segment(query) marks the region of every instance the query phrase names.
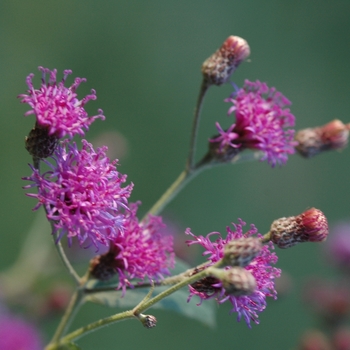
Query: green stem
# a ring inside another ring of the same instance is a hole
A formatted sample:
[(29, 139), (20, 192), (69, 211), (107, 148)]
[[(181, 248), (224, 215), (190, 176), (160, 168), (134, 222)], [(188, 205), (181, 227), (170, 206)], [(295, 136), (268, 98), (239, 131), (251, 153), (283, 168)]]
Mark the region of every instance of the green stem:
[(55, 245), (57, 249), (59, 255), (65, 266), (77, 285), (80, 285), (81, 283), (81, 279), (71, 264), (65, 253), (60, 240)]
[[(70, 263), (64, 251), (60, 241), (58, 241), (55, 245), (57, 249), (58, 253), (67, 269), (77, 284), (78, 285), (80, 285), (81, 281), (80, 277), (79, 276), (76, 272), (72, 265)], [(33, 157), (34, 168), (40, 171), (40, 158)], [(54, 231), (54, 224), (51, 220), (47, 220), (49, 221), (51, 226), (52, 232)], [(47, 215), (47, 211), (44, 205), (45, 212)]]
[(76, 340), (98, 329), (111, 324), (124, 320), (135, 317), (161, 300), (167, 297), (173, 293), (187, 285), (192, 283), (205, 277), (211, 275), (211, 269), (222, 266), (222, 259), (215, 264), (208, 268), (201, 271), (194, 275), (188, 277), (151, 299), (146, 298), (135, 308), (100, 320), (92, 323), (86, 326), (80, 328), (70, 333), (64, 337), (58, 342), (51, 342), (44, 350), (56, 350), (60, 344), (61, 345), (66, 344), (74, 340)]
[(138, 310), (140, 313), (146, 310), (161, 300), (167, 297), (183, 287), (193, 283), (194, 282), (210, 275), (211, 275), (210, 271), (212, 267), (213, 268), (220, 267), (222, 264), (222, 259), (215, 264), (193, 275), (186, 278), (174, 285), (168, 289), (162, 292), (153, 298), (139, 306)]
[(84, 293), (83, 289), (77, 289), (73, 295), (72, 296), (69, 304), (66, 310), (64, 315), (61, 320), (59, 326), (58, 326), (54, 335), (49, 345), (55, 343), (57, 343), (63, 334), (65, 333), (74, 317), (80, 305), (82, 304)]
[(133, 310), (129, 310), (100, 320), (78, 329), (75, 331), (62, 338), (59, 343), (50, 343), (44, 350), (57, 350), (60, 345), (68, 343), (72, 341), (99, 329), (107, 325), (130, 318), (135, 318)]
[[(148, 214), (156, 215), (160, 213), (164, 208), (181, 190), (189, 181), (197, 175), (197, 173), (196, 172), (188, 173), (185, 169), (179, 176), (175, 181), (159, 199), (152, 207), (149, 211)], [(145, 219), (143, 217), (142, 221)]]
[(269, 242), (271, 239), (271, 232), (266, 233), (262, 238), (261, 241), (263, 244)]
[(200, 90), (195, 110), (192, 128), (190, 143), (190, 147), (188, 159), (186, 168), (187, 172), (191, 172), (194, 168), (195, 162), (195, 154), (198, 131), (198, 130), (200, 119), (201, 110), (203, 105), (204, 98), (210, 86), (204, 79), (202, 81)]

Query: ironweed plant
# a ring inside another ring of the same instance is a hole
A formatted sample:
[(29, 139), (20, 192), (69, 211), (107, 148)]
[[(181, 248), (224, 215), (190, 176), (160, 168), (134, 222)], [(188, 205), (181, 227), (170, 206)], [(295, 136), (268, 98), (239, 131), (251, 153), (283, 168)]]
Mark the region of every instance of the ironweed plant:
[[(121, 170), (118, 160), (109, 160), (106, 147), (95, 148), (88, 140), (72, 141), (76, 135), (83, 137), (96, 120), (108, 122), (101, 109), (93, 116), (89, 116), (84, 107), (91, 100), (97, 99), (95, 90), (79, 100), (77, 92), (80, 84), (87, 81), (83, 78), (76, 78), (71, 86), (67, 86), (68, 76), (73, 73), (66, 69), (61, 80), (57, 79), (57, 70), (39, 67), (42, 77), (41, 87), (35, 88), (32, 73), (26, 79), (27, 93), (19, 95), (21, 102), (30, 105), (26, 116), (35, 116), (35, 125), (26, 138), (25, 146), (33, 160), (29, 170), (31, 174), (25, 177), (27, 194), (36, 201), (34, 210), (44, 210), (51, 227), (51, 235), (62, 261), (75, 284), (74, 292), (52, 339), (46, 346), (46, 350), (79, 349), (76, 340), (107, 325), (129, 319), (137, 319), (146, 328), (156, 327), (157, 319), (151, 314), (153, 305), (174, 310), (188, 317), (212, 324), (215, 314), (212, 299), (221, 304), (227, 302), (239, 322), (242, 318), (248, 327), (259, 323), (259, 314), (266, 309), (268, 298), (277, 299), (275, 281), (282, 273), (277, 264), (281, 249), (291, 248), (301, 242), (324, 242), (328, 234), (328, 222), (323, 212), (311, 206), (296, 216), (278, 218), (273, 221), (269, 232), (262, 234), (254, 224), (248, 225), (240, 218), (229, 226), (225, 223), (216, 231), (201, 235), (186, 228), (187, 246), (200, 245), (207, 260), (197, 266), (190, 266), (175, 255), (173, 241), (162, 220), (161, 213), (170, 201), (192, 180), (204, 170), (218, 166), (231, 166), (247, 161), (266, 161), (272, 168), (285, 165), (290, 155), (297, 154), (303, 157), (310, 158), (327, 150), (341, 150), (347, 145), (350, 125), (334, 119), (325, 125), (294, 131), (295, 118), (290, 109), (291, 102), (281, 92), (263, 82), (246, 80), (241, 88), (233, 83), (232, 94), (225, 99), (231, 124), (228, 128), (222, 127), (224, 117), (219, 121), (213, 121), (213, 134), (208, 136), (208, 151), (196, 162), (197, 136), (204, 99), (211, 87), (229, 83), (234, 72), (250, 55), (250, 47), (244, 39), (230, 35), (215, 53), (205, 60), (202, 66), (202, 80), (194, 115), (187, 159), (179, 176), (142, 218), (138, 217), (139, 202), (129, 201), (134, 185)], [(112, 307), (119, 306), (126, 310), (76, 329), (70, 327), (72, 320), (79, 309), (87, 302), (101, 303)], [(81, 276), (66, 254), (74, 244), (84, 249), (91, 247), (95, 254)], [(62, 240), (67, 240), (69, 246), (63, 249)], [(164, 299), (171, 299), (173, 303), (165, 303)]]

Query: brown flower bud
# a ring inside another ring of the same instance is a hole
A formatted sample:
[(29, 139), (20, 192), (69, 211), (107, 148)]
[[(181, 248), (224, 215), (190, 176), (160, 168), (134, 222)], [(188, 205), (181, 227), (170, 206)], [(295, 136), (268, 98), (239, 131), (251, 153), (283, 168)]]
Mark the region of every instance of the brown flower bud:
[(248, 265), (259, 253), (262, 247), (261, 239), (252, 237), (248, 237), (246, 238), (242, 238), (228, 242), (225, 246), (224, 251), (224, 258), (223, 263), (226, 265), (243, 267)]
[(323, 126), (314, 128), (309, 128), (301, 130), (296, 133), (295, 139), (298, 143), (296, 150), (303, 156), (307, 158), (313, 157), (321, 152), (329, 150), (338, 150), (342, 149), (346, 146), (348, 142), (349, 132), (349, 126), (344, 124), (339, 120), (334, 120), (329, 123)]
[(140, 314), (136, 317), (140, 320), (144, 327), (150, 329), (150, 328), (154, 328), (156, 326), (157, 320), (153, 315), (146, 315)]
[(227, 82), (232, 73), (233, 73), (240, 63), (250, 55), (250, 48), (247, 42), (243, 39), (239, 37), (235, 36), (229, 36), (225, 41), (221, 47), (203, 63), (202, 68), (202, 73), (205, 80), (208, 84), (213, 85), (221, 85)]
[(29, 135), (25, 139), (25, 147), (28, 152), (35, 158), (41, 159), (46, 158), (52, 155), (56, 147), (57, 147), (58, 139), (56, 136), (48, 134), (48, 128), (42, 128), (36, 124), (35, 127), (31, 130)]
[(321, 242), (326, 240), (328, 233), (328, 223), (324, 214), (319, 210), (315, 208), (312, 208), (297, 216), (288, 217), (284, 217), (276, 220), (272, 223), (270, 231), (270, 240), (280, 248), (288, 248), (293, 246), (300, 242)]
[(233, 267), (227, 270), (225, 269), (221, 270), (222, 272), (220, 279), (224, 288), (225, 288), (226, 294), (237, 296), (251, 295), (255, 291), (256, 287), (256, 281), (253, 275), (247, 270), (241, 267)]

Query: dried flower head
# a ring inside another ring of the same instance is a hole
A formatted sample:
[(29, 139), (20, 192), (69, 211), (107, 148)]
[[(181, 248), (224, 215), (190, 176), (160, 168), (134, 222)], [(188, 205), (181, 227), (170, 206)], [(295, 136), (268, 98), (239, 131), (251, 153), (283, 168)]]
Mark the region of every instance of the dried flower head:
[(315, 208), (310, 208), (298, 216), (284, 217), (276, 220), (272, 223), (270, 231), (270, 240), (280, 248), (288, 248), (293, 246), (300, 242), (321, 242), (325, 241), (328, 235), (328, 222), (323, 212)]
[[(42, 73), (42, 83), (39, 90), (34, 89), (32, 80), (34, 76), (32, 73), (27, 77), (26, 82), (29, 88), (26, 94), (22, 94), (18, 96), (22, 103), (28, 103), (32, 109), (25, 113), (25, 117), (34, 113), (36, 117), (36, 127), (46, 129), (48, 129), (48, 135), (53, 135), (58, 138), (66, 136), (72, 137), (77, 134), (84, 136), (84, 129), (87, 130), (93, 121), (99, 118), (105, 120), (102, 110), (99, 110), (99, 114), (91, 117), (90, 118), (84, 108), (85, 104), (90, 100), (96, 100), (96, 91), (91, 89), (91, 94), (85, 96), (82, 100), (78, 100), (76, 90), (81, 83), (87, 80), (84, 78), (76, 78), (73, 84), (68, 88), (64, 86), (67, 76), (73, 72), (70, 69), (63, 72), (63, 80), (58, 83), (56, 79), (57, 69), (51, 71), (47, 68), (37, 67)], [(46, 75), (50, 75), (47, 83), (46, 79)]]
[[(122, 289), (125, 294), (126, 287), (132, 287), (133, 279), (143, 280), (146, 278), (157, 281), (163, 279), (163, 275), (170, 275), (169, 269), (174, 267), (173, 237), (169, 235), (164, 235), (161, 230), (164, 226), (161, 217), (153, 216), (149, 216), (146, 221), (139, 222), (136, 215), (139, 202), (130, 204), (130, 211), (126, 213), (124, 221), (124, 231), (122, 235), (118, 235), (111, 243), (110, 249), (108, 253), (101, 256), (99, 263), (94, 262), (91, 271), (96, 278), (105, 279), (112, 277), (112, 272), (119, 275), (119, 283), (118, 288)], [(110, 276), (107, 278), (102, 278), (105, 276)]]
[[(274, 279), (280, 276), (281, 270), (270, 265), (276, 263), (278, 258), (275, 253), (271, 252), (274, 246), (270, 243), (262, 247), (259, 253), (249, 264), (244, 267), (253, 277), (256, 282), (256, 287), (252, 293), (248, 295), (235, 295), (230, 288), (226, 290), (224, 282), (215, 277), (208, 277), (198, 281), (189, 286), (190, 293), (188, 301), (196, 294), (200, 299), (200, 304), (205, 300), (214, 298), (220, 303), (228, 301), (233, 305), (231, 312), (237, 312), (238, 316), (236, 320), (241, 321), (242, 315), (249, 328), (251, 320), (257, 324), (259, 324), (258, 313), (264, 310), (266, 306), (266, 297), (278, 298), (274, 285)], [(257, 231), (256, 227), (253, 224), (246, 233), (243, 233), (243, 228), (246, 224), (241, 219), (238, 224), (233, 224), (234, 229), (227, 227), (227, 234), (226, 238), (222, 238), (220, 232), (211, 232), (206, 237), (202, 236), (195, 236), (188, 228), (185, 233), (192, 236), (193, 240), (187, 241), (188, 245), (199, 244), (205, 248), (203, 255), (207, 255), (209, 262), (207, 266), (211, 266), (220, 260), (224, 258), (226, 245), (236, 240), (247, 239), (253, 236), (259, 238), (263, 237)], [(225, 269), (229, 270), (232, 266), (226, 266)], [(214, 241), (210, 239), (216, 237)]]
[(301, 155), (307, 158), (313, 157), (321, 152), (329, 150), (340, 150), (346, 147), (348, 142), (349, 132), (349, 124), (347, 125), (343, 124), (341, 121), (336, 119), (325, 125), (320, 127), (310, 128), (304, 129), (297, 132), (295, 136), (295, 140), (299, 143), (296, 149)]
[(53, 157), (56, 164), (52, 164), (46, 160), (43, 161), (52, 169), (42, 174), (31, 166), (33, 172), (31, 176), (22, 179), (34, 182), (24, 188), (38, 187), (38, 194), (30, 193), (26, 195), (37, 198), (38, 203), (33, 210), (37, 210), (40, 206), (44, 206), (49, 220), (53, 222), (53, 234), (57, 234), (57, 240), (66, 235), (70, 241), (76, 236), (81, 246), (85, 241), (98, 247), (98, 243), (108, 246), (109, 240), (115, 239), (123, 230), (124, 212), (128, 210), (128, 201), (133, 185), (121, 187), (126, 181), (126, 175), (122, 175), (116, 170), (117, 160), (110, 162), (106, 155), (107, 148), (103, 147), (96, 150), (86, 140), (82, 140), (82, 149), (78, 150), (77, 145), (64, 142), (57, 148)]
[(234, 104), (229, 110), (228, 115), (235, 113), (236, 121), (226, 131), (221, 127), (219, 123), (215, 123), (220, 134), (210, 140), (210, 152), (214, 158), (225, 162), (229, 161), (237, 154), (245, 149), (259, 150), (263, 152), (263, 156), (260, 160), (267, 160), (273, 167), (277, 164), (284, 164), (288, 158), (288, 154), (294, 154), (297, 143), (294, 139), (294, 130), (285, 128), (294, 126), (295, 118), (287, 107), (292, 103), (289, 100), (274, 88), (269, 88), (266, 84), (259, 81), (253, 82), (246, 80), (243, 88), (237, 90), (225, 101)]
[(247, 58), (250, 54), (250, 48), (247, 42), (243, 39), (237, 36), (229, 36), (225, 41), (220, 48), (203, 63), (202, 68), (202, 73), (205, 80), (207, 84), (212, 85), (221, 85), (227, 82), (232, 73), (234, 72), (241, 62)]

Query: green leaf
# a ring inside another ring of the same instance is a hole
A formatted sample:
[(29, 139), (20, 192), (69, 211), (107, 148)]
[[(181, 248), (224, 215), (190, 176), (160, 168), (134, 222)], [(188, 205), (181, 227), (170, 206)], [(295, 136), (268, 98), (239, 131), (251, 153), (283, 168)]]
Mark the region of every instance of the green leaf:
[[(176, 292), (151, 307), (157, 309), (169, 310), (174, 311), (189, 318), (191, 318), (201, 322), (211, 327), (214, 327), (216, 322), (216, 308), (213, 300), (208, 300), (198, 307), (193, 299), (190, 303), (187, 303), (187, 299), (189, 294), (187, 286)], [(89, 294), (85, 297), (86, 301), (102, 304), (112, 308), (131, 309), (137, 305), (147, 294), (149, 291), (150, 287), (145, 288), (136, 288), (132, 290), (128, 290), (122, 298), (122, 291), (116, 291), (100, 292)], [(173, 271), (174, 276), (190, 268), (188, 264), (178, 259), (176, 262), (176, 267)], [(169, 287), (163, 286), (155, 288), (152, 297), (167, 289)], [(90, 289), (92, 286), (100, 288), (104, 286), (99, 282), (91, 281)]]

